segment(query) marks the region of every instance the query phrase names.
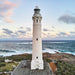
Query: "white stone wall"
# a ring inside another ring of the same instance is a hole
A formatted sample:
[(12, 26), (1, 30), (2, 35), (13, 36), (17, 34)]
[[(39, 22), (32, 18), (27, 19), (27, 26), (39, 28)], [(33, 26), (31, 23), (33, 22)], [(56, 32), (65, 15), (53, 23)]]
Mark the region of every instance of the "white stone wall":
[[(33, 48), (32, 53), (32, 59), (35, 60), (36, 60), (37, 55), (38, 57), (39, 58), (37, 59), (42, 60), (42, 46), (41, 33), (41, 24), (34, 24), (33, 27), (33, 46), (32, 50)], [(38, 39), (38, 40), (37, 41), (37, 39)]]
[(43, 64), (43, 60), (32, 60), (31, 64), (31, 68), (32, 70), (37, 69), (43, 70), (42, 69), (44, 68)]

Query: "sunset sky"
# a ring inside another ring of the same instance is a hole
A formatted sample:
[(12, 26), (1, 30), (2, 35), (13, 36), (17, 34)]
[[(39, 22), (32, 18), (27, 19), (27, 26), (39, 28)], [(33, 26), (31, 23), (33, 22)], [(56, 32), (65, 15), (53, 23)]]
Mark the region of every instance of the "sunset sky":
[(40, 12), (43, 18), (42, 21), (42, 39), (53, 40), (75, 40), (75, 0), (0, 0), (0, 40), (7, 39), (8, 41), (8, 39), (12, 40), (14, 39), (18, 39), (23, 40), (21, 39), (27, 40), (32, 39), (32, 27), (33, 25), (32, 16), (34, 12), (33, 9), (34, 9), (36, 5), (37, 6), (41, 9), (41, 12)]

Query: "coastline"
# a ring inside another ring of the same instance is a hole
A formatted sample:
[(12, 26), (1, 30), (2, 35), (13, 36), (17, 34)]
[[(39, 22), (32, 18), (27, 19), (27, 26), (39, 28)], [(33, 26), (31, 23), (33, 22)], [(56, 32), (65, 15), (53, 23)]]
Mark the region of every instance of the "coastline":
[[(72, 64), (75, 64), (75, 55), (65, 53), (61, 53), (57, 52), (53, 54), (46, 52), (44, 53), (43, 54), (43, 58), (49, 59), (54, 61), (54, 60), (58, 61), (59, 60)], [(14, 55), (5, 57), (8, 58), (12, 59), (11, 58), (11, 57), (15, 58), (19, 57), (17, 58), (21, 57), (25, 57), (26, 60), (26, 56), (28, 59), (29, 57), (31, 61), (31, 56), (33, 55), (28, 53), (24, 53), (22, 54)], [(23, 60), (23, 59), (22, 58), (22, 60)]]
[[(43, 50), (43, 53), (48, 53), (53, 54), (60, 53), (73, 55), (75, 56), (75, 55), (74, 51), (73, 53), (64, 51), (62, 50), (57, 50), (45, 48), (47, 49)], [(5, 57), (14, 55), (27, 54), (32, 54), (31, 50), (29, 53), (29, 51), (27, 52), (22, 51), (24, 52), (16, 52), (10, 51), (8, 54), (7, 52), (3, 54), (3, 53), (0, 54), (0, 58), (1, 56)]]
[[(31, 61), (32, 60), (32, 54), (29, 54), (29, 53), (23, 53), (24, 54), (12, 55), (12, 56), (1, 57), (0, 60), (2, 62), (0, 64), (2, 63), (2, 64), (4, 64), (5, 66), (2, 67), (2, 69), (0, 69), (0, 72), (6, 72), (6, 71), (9, 71), (10, 72), (10, 71), (13, 71), (13, 67), (16, 67), (20, 62), (24, 60)], [(67, 53), (59, 53), (59, 52), (56, 52), (55, 54), (52, 54), (47, 52), (43, 53), (43, 60), (48, 62), (55, 62), (56, 63), (56, 62), (60, 62), (60, 64), (62, 63), (63, 65), (65, 63), (69, 65), (71, 65), (71, 68), (73, 68), (73, 65), (75, 65), (75, 56), (71, 54), (67, 54)], [(11, 62), (8, 62), (8, 65), (7, 62), (5, 62), (5, 58), (6, 60), (11, 60)], [(12, 66), (12, 65), (15, 65), (15, 66)], [(10, 66), (10, 68), (8, 68)], [(4, 69), (4, 68), (6, 68)], [(10, 69), (12, 69), (10, 70)], [(60, 66), (60, 65), (59, 66)], [(6, 69), (6, 70), (5, 70)]]

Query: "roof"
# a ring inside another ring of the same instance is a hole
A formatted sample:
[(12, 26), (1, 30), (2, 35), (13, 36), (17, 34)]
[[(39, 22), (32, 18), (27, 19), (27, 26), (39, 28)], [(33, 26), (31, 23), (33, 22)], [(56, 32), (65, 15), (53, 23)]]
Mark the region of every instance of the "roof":
[(35, 9), (39, 9), (38, 5), (37, 7), (36, 5)]
[(56, 65), (54, 63), (50, 62), (49, 64), (53, 72), (54, 73), (57, 69)]
[(6, 59), (5, 58), (5, 62), (12, 62), (12, 60)]
[[(39, 69), (35, 70), (31, 70), (31, 66), (30, 68), (31, 64), (31, 61), (22, 61), (14, 70), (11, 75), (52, 75), (52, 71), (51, 71), (47, 62), (44, 62), (44, 69), (42, 70), (37, 70)], [(26, 64), (25, 65), (25, 63), (26, 63)]]

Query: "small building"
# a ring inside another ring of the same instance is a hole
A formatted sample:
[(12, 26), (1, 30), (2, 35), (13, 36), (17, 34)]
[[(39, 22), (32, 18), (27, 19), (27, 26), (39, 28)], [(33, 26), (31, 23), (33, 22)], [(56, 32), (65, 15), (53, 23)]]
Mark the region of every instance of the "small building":
[(6, 59), (5, 60), (6, 63), (12, 62), (12, 60)]
[(49, 63), (51, 69), (54, 75), (55, 71), (57, 71), (57, 69), (56, 65), (52, 62)]
[(11, 75), (12, 71), (8, 71), (10, 72), (0, 72), (0, 75)]

